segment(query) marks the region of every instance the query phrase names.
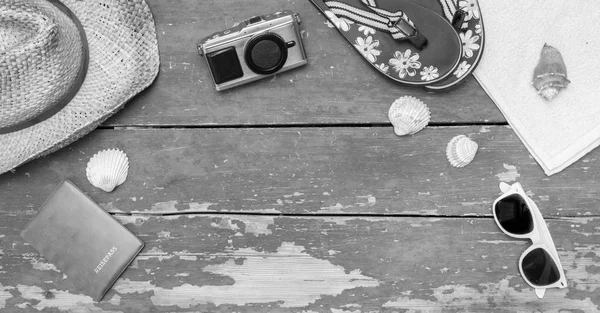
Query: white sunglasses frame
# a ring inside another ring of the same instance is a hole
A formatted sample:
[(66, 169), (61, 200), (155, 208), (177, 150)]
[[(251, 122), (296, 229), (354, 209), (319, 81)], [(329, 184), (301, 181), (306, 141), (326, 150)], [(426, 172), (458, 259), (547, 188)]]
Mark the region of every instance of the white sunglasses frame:
[[(520, 183), (515, 183), (511, 185), (501, 182), (500, 187), (503, 194), (494, 201), (492, 205), (492, 211), (495, 221), (498, 226), (505, 234), (514, 238), (523, 239), (530, 239), (533, 244), (523, 252), (518, 263), (520, 273), (523, 279), (532, 287), (533, 287), (538, 298), (543, 298), (547, 288), (567, 288), (566, 277), (553, 241), (546, 224), (537, 205), (526, 195), (524, 190)], [(516, 194), (523, 198), (532, 214), (533, 228), (531, 232), (524, 234), (513, 234), (504, 229), (499, 221), (495, 211), (496, 204), (501, 200), (511, 195)], [(524, 273), (522, 266), (524, 257), (530, 252), (536, 248), (541, 248), (549, 254), (557, 266), (559, 273), (559, 277), (558, 281), (550, 285), (540, 286), (534, 284), (528, 280)]]

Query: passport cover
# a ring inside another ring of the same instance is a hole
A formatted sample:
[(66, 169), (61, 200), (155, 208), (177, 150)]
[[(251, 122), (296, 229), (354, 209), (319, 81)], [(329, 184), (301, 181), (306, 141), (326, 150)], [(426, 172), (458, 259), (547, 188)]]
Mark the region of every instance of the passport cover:
[(136, 236), (75, 186), (72, 182), (65, 180), (57, 187), (45, 202), (38, 212), (21, 232), (21, 236), (29, 243), (43, 256), (71, 279), (87, 295), (93, 297), (95, 301), (100, 301), (105, 294), (144, 246), (143, 242)]

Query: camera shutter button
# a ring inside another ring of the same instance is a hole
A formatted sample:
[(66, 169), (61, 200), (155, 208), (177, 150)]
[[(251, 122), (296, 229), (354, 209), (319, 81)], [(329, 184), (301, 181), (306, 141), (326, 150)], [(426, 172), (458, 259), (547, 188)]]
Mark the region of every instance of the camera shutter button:
[(271, 33), (264, 34), (258, 35), (248, 42), (244, 52), (246, 62), (249, 68), (254, 72), (260, 74), (273, 74), (283, 67), (287, 59), (287, 44), (279, 35)]
[(248, 20), (248, 24), (252, 24), (257, 23), (263, 20), (262, 19), (260, 16), (256, 16), (254, 17), (253, 17)]

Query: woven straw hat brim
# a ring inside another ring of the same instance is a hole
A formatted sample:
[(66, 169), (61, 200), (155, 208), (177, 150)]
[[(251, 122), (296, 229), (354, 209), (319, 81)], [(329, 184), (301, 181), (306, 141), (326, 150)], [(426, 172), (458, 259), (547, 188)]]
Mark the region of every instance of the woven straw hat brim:
[(10, 133), (0, 135), (0, 174), (38, 157), (55, 151), (80, 138), (94, 129), (111, 115), (121, 108), (125, 103), (152, 83), (159, 72), (159, 53), (154, 20), (147, 4), (144, 0), (62, 0), (61, 2), (71, 10), (81, 23), (86, 34), (89, 51), (89, 63), (85, 80), (77, 93), (65, 107), (49, 118), (25, 129)]

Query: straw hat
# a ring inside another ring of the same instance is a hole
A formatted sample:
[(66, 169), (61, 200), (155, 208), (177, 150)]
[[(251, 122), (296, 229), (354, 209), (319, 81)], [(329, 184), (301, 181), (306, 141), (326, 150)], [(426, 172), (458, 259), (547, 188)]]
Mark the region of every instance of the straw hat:
[(69, 144), (88, 133), (122, 107), (128, 100), (151, 84), (158, 73), (159, 65), (158, 47), (153, 17), (145, 0), (0, 0), (0, 174), (28, 161), (57, 150)]

